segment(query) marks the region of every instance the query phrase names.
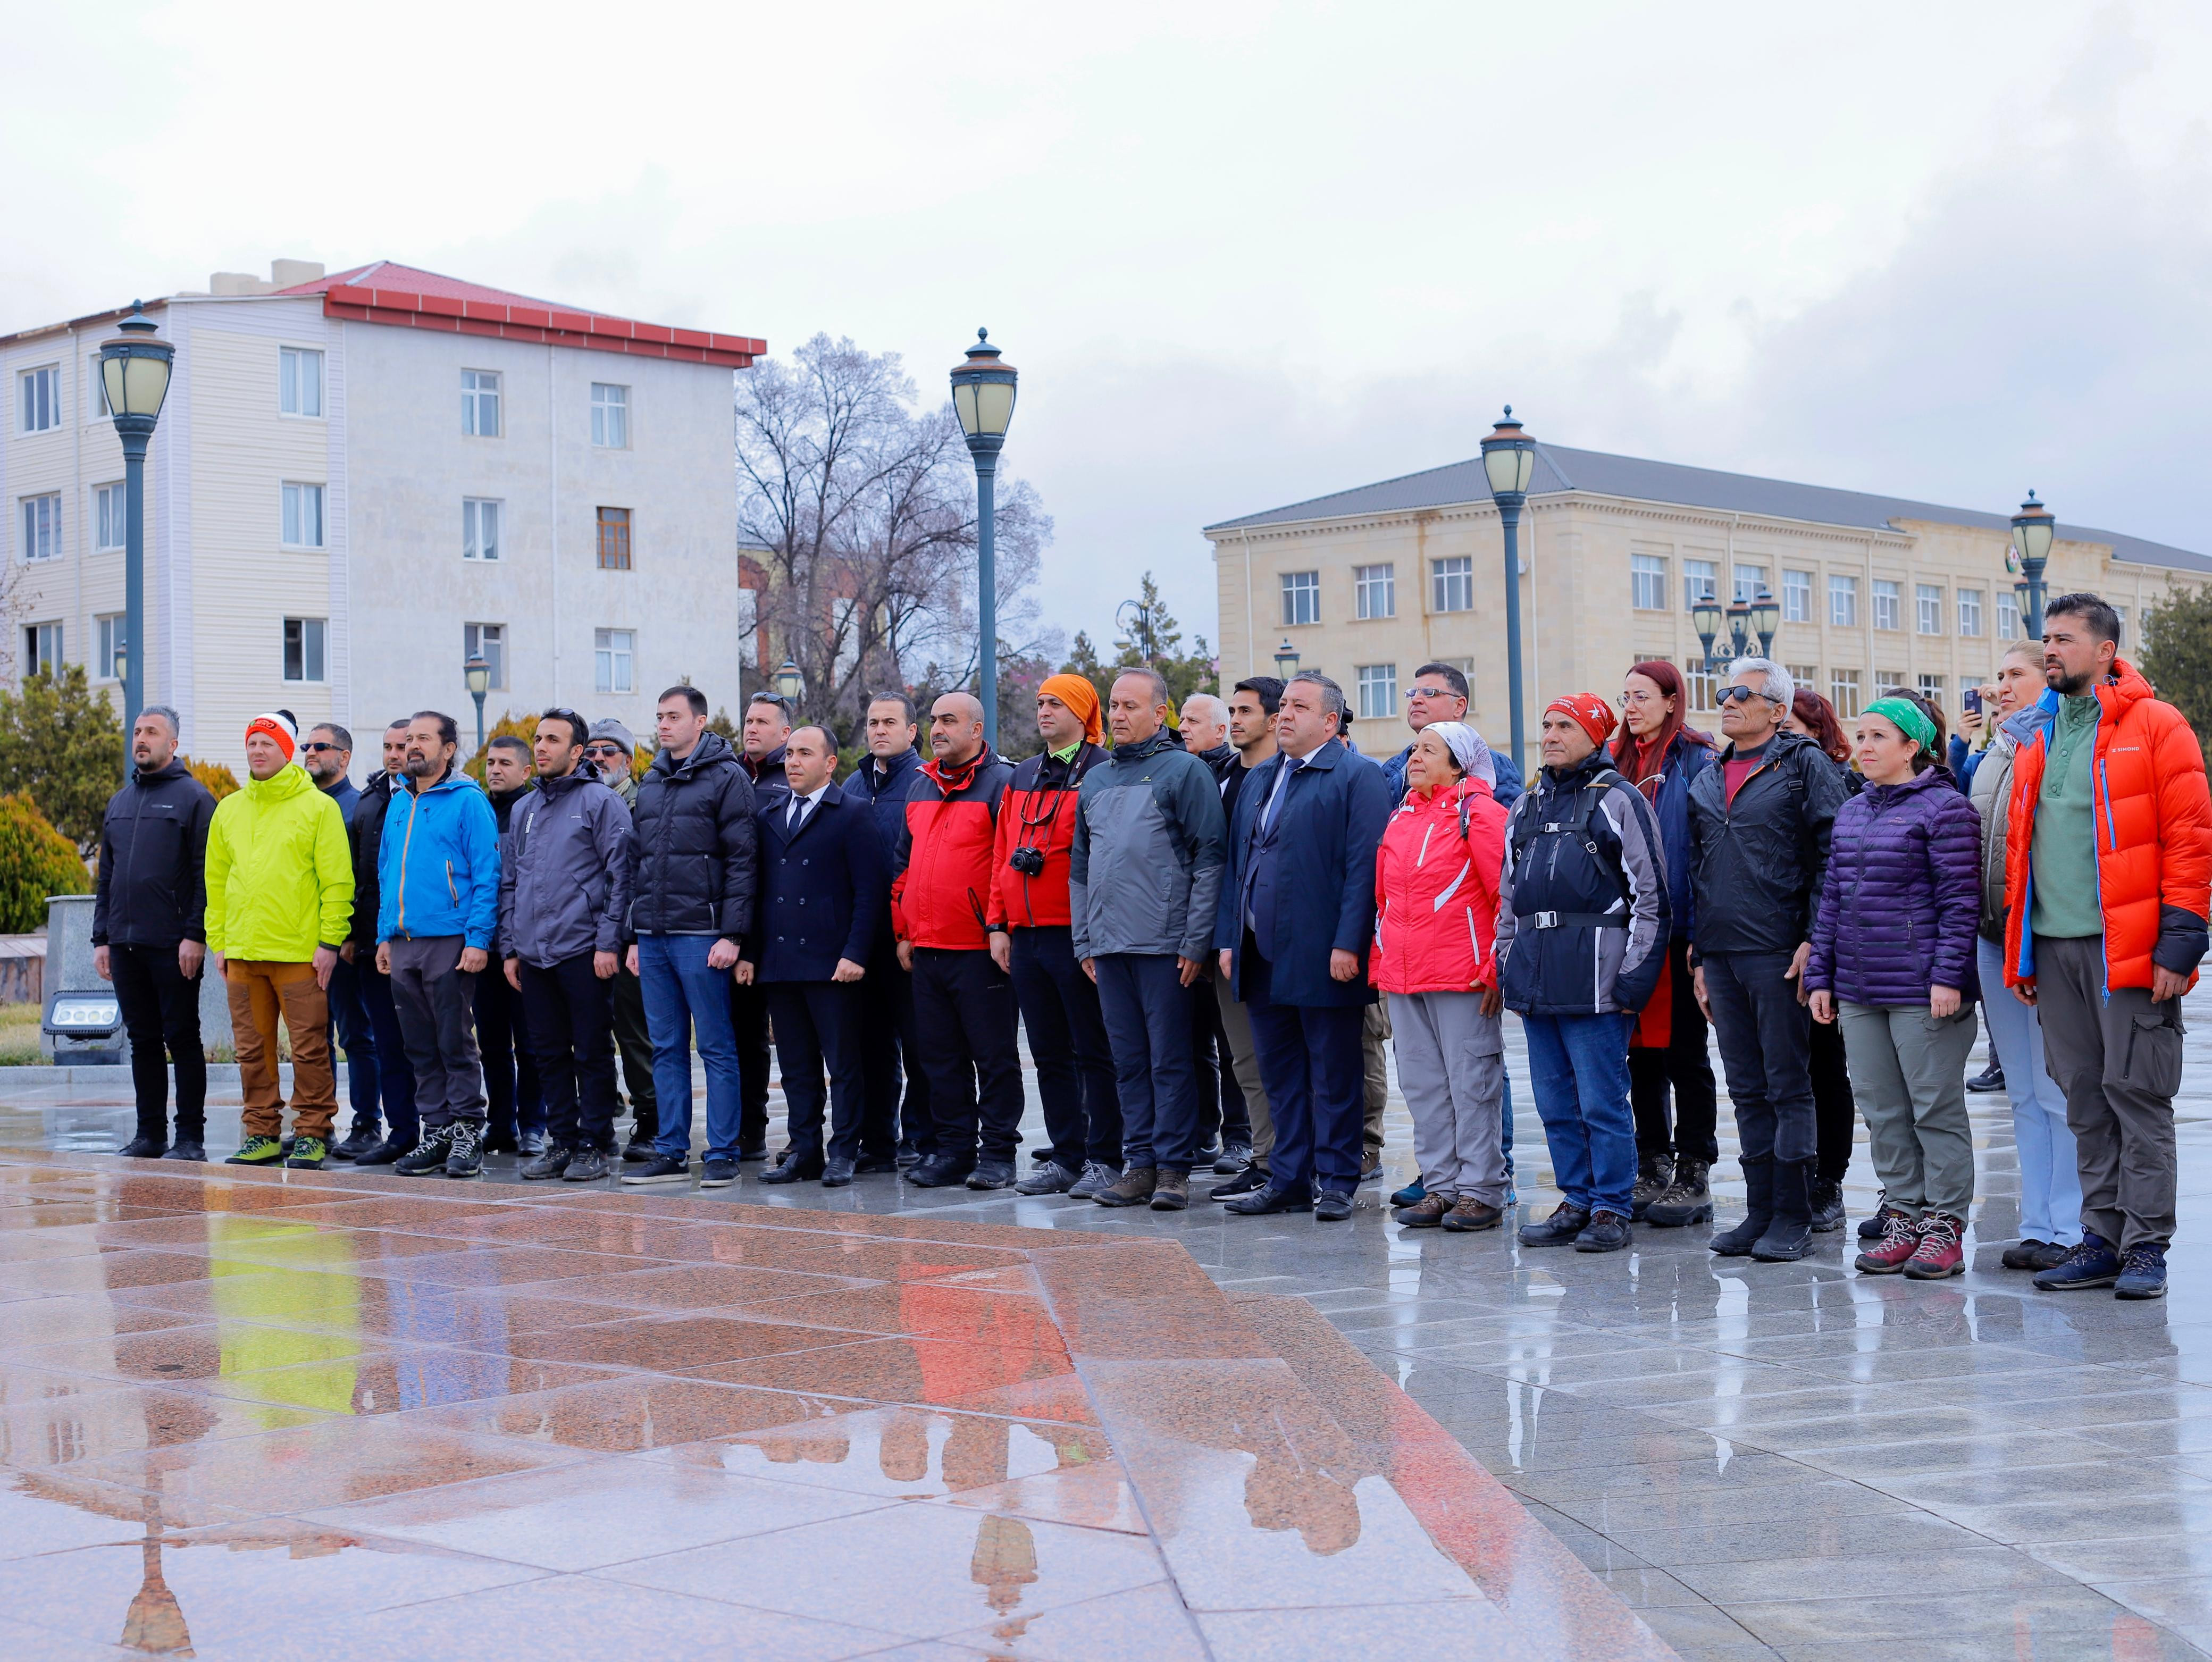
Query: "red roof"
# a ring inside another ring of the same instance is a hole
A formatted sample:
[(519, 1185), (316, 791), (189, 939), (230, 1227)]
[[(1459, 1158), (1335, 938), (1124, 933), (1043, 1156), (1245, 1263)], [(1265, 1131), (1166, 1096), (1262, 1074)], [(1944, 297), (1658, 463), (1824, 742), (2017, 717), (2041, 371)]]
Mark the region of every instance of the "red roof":
[(766, 343), (753, 338), (653, 325), (522, 295), (386, 261), (380, 261), (277, 291), (285, 294), (322, 294), (325, 316), (373, 323), (529, 341), (745, 368), (767, 351)]

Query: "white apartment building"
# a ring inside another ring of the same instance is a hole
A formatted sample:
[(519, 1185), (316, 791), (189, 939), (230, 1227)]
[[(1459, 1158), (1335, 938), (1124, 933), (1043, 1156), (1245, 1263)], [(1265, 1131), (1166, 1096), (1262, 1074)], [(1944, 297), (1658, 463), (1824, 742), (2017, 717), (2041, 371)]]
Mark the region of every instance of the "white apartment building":
[[(424, 707), (450, 711), (473, 736), (462, 664), (480, 651), (494, 669), (486, 719), (558, 703), (623, 720), (648, 742), (655, 694), (685, 678), (733, 706), (752, 622), (737, 551), (732, 375), (767, 349), (758, 339), (653, 325), (531, 299), (384, 261), (326, 277), (319, 264), (278, 260), (269, 281), (217, 273), (210, 290), (146, 302), (146, 312), (176, 349), (173, 382), (148, 460), (145, 555), (146, 699), (179, 708), (190, 754), (240, 767), (245, 723), (276, 706), (356, 730), (357, 774), (372, 767), (383, 723)], [(124, 466), (95, 365), (125, 307), (0, 337), (0, 372), (11, 400), (0, 440), (0, 498), (9, 510), (8, 681), (57, 662), (85, 663), (96, 682), (113, 683), (124, 605)]]

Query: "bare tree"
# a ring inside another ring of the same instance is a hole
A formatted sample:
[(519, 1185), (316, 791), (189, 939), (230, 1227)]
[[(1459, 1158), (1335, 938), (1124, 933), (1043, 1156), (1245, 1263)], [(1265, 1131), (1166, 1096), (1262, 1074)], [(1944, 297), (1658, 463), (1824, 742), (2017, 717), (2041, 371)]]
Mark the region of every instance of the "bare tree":
[[(971, 677), (979, 654), (974, 607), (977, 528), (972, 466), (949, 404), (917, 410), (918, 394), (896, 354), (870, 354), (849, 341), (817, 335), (794, 351), (790, 364), (765, 359), (737, 379), (737, 461), (741, 536), (763, 552), (770, 579), (757, 612), (773, 662), (788, 656), (805, 676), (807, 713), (830, 720), (854, 716), (868, 690), (915, 682), (923, 662), (948, 665), (947, 685)], [(1001, 636), (1035, 625), (1034, 586), (1041, 550), (1051, 537), (1051, 523), (1031, 487), (1017, 482), (1000, 494), (996, 545)]]

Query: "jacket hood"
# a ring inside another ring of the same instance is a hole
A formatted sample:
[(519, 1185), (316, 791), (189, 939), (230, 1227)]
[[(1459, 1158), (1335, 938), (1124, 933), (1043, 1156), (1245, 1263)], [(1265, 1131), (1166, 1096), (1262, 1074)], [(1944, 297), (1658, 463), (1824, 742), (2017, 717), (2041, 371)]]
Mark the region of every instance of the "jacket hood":
[(997, 753), (986, 743), (969, 762), (950, 769), (935, 758), (922, 765), (921, 770), (936, 783), (948, 797), (966, 787), (982, 769), (998, 760)]
[[(1800, 746), (1818, 747), (1814, 740), (1786, 728), (1778, 728), (1765, 742), (1760, 752), (1767, 760), (1778, 760), (1790, 750)], [(1717, 759), (1723, 762), (1735, 758), (1737, 754), (1737, 746), (1731, 740), (1717, 752)]]
[(132, 775), (133, 779), (149, 786), (189, 776), (189, 771), (180, 753), (173, 755), (171, 761), (162, 767), (152, 770), (135, 769)]
[(1491, 796), (1491, 789), (1478, 779), (1469, 777), (1463, 778), (1437, 792), (1428, 792), (1409, 787), (1399, 812), (1431, 808), (1455, 807), (1460, 801), (1471, 795)]
[(735, 760), (736, 754), (725, 738), (715, 731), (709, 730), (702, 734), (700, 740), (689, 755), (679, 761), (666, 749), (657, 752), (649, 771), (668, 776), (693, 772), (722, 760)]
[(1613, 766), (1612, 758), (1606, 749), (1600, 746), (1583, 761), (1563, 771), (1547, 766), (1540, 769), (1544, 778), (1557, 788), (1581, 786)]
[(2099, 685), (2094, 690), (2106, 717), (2116, 717), (2128, 707), (2143, 700), (2155, 698), (2155, 691), (2145, 677), (2128, 660), (2115, 657), (2112, 676)]
[(535, 781), (538, 792), (550, 800), (581, 788), (587, 784), (605, 782), (585, 773), (580, 765), (568, 774), (552, 778), (538, 776)]
[(476, 782), (458, 767), (448, 768), (445, 776), (425, 791), (416, 790), (410, 779), (404, 778), (394, 782), (395, 790), (404, 788), (418, 796), (459, 789), (479, 789)]
[(241, 787), (247, 798), (259, 806), (266, 806), (317, 792), (318, 788), (302, 767), (289, 762), (267, 779), (248, 779)]
[(1166, 749), (1184, 748), (1175, 742), (1170, 729), (1164, 727), (1149, 738), (1133, 744), (1116, 744), (1112, 748), (1111, 755), (1115, 761), (1132, 762), (1145, 760)]

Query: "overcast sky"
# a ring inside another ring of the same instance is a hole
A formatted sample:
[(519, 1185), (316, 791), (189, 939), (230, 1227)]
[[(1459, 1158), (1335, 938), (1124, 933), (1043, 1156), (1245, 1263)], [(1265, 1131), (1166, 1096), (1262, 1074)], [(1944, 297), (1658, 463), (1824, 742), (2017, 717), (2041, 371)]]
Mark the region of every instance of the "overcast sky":
[(1469, 456), (1503, 401), (1553, 441), (2004, 511), (2032, 484), (2059, 515), (2212, 552), (2203, 474), (2210, 428), (2212, 21), (2203, 6), (1866, 3), (1853, 6), (1152, 3), (1085, 9), (1017, 4), (489, 6), (466, 0), (353, 9), (220, 1), (88, 8), (2, 0), (11, 70), (1, 112), (0, 331), (299, 256), (342, 267), (382, 257), (643, 318), (758, 335), (779, 352), (819, 330), (901, 354), (930, 398), (980, 322), (1024, 373), (1006, 465), (1036, 484), (1058, 525), (1042, 604), (1047, 623), (1109, 635), (1112, 609), (1151, 566), (1188, 628), (1213, 633), (1213, 581), (1201, 524)]

